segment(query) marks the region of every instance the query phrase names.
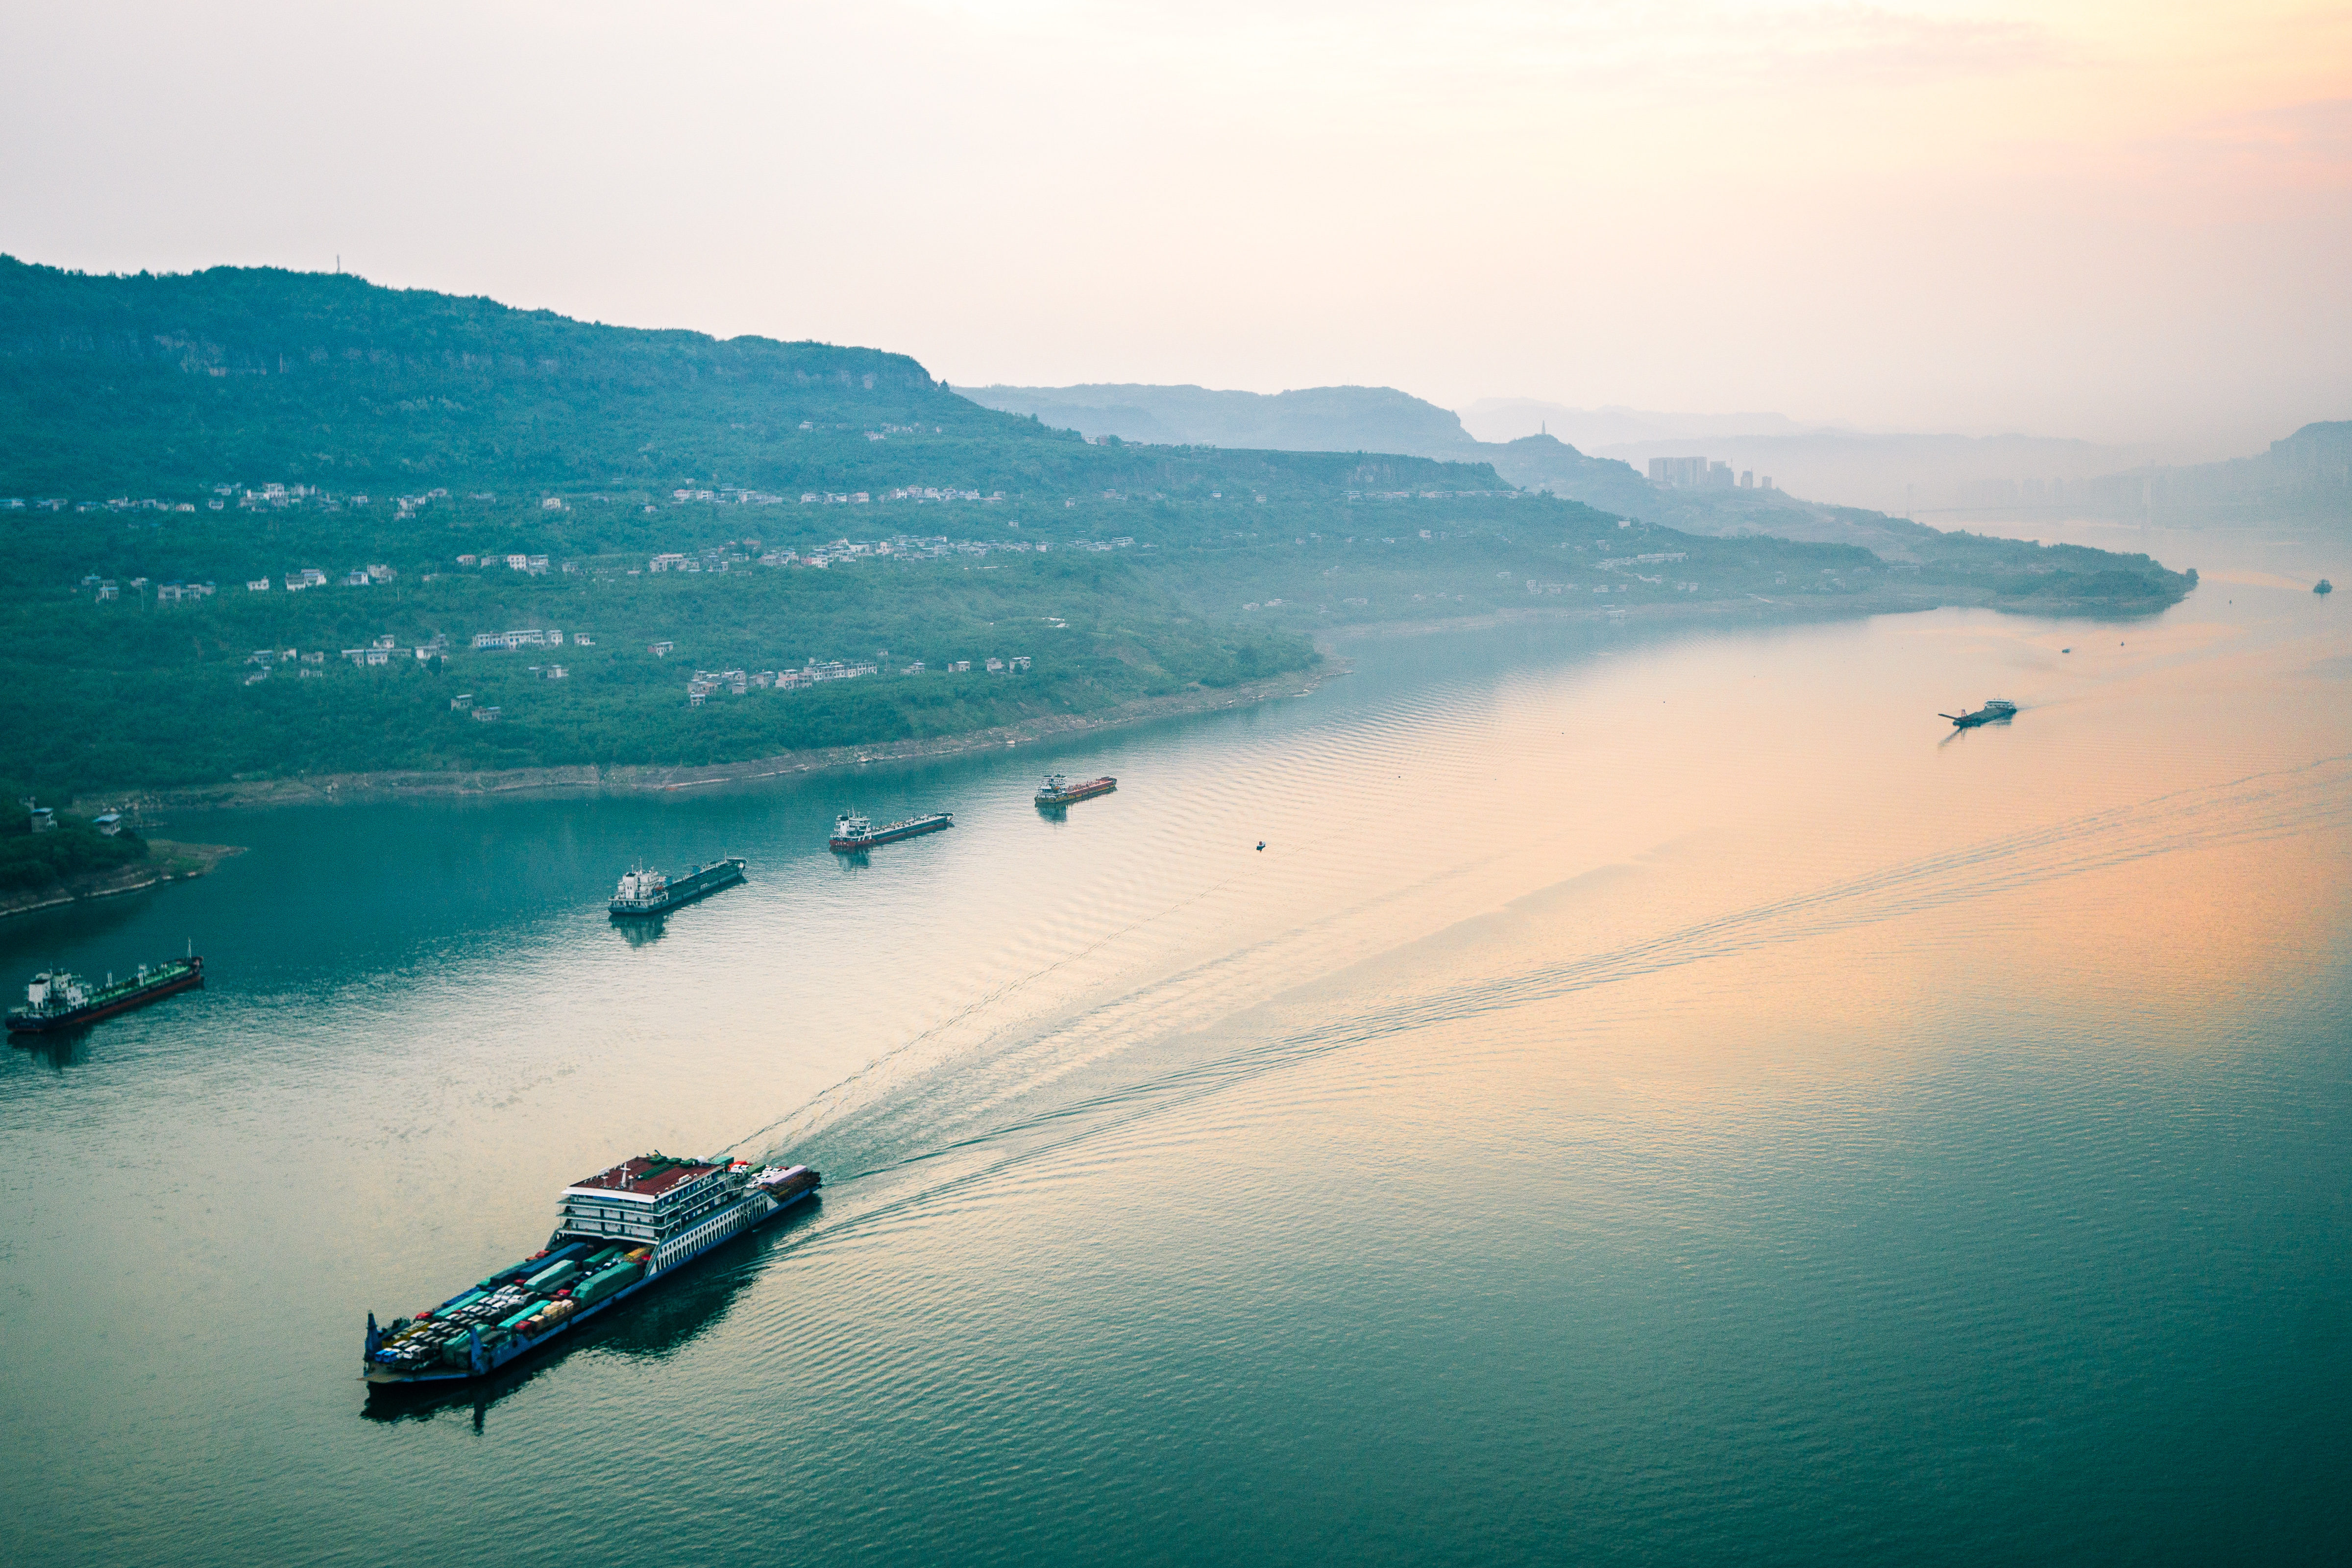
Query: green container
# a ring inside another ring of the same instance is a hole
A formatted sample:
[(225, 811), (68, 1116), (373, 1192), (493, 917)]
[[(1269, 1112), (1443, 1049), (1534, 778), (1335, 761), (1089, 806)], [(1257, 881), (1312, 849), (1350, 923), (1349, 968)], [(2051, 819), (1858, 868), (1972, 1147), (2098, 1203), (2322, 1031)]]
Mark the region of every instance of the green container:
[(525, 1282), (527, 1289), (551, 1293), (581, 1271), (581, 1265), (575, 1260), (567, 1260), (535, 1274)]
[(499, 1327), (510, 1330), (544, 1310), (546, 1303), (542, 1301), (533, 1303), (501, 1321)]
[(573, 1299), (584, 1306), (596, 1302), (634, 1282), (643, 1272), (641, 1265), (632, 1262), (624, 1262), (608, 1267), (573, 1289)]

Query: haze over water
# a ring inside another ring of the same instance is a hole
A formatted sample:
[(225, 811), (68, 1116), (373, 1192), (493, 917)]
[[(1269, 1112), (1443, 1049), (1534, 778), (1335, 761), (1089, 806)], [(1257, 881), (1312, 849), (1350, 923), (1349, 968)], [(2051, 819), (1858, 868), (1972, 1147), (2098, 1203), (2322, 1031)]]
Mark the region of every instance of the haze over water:
[[(2189, 600), (2149, 622), (2048, 621), (1963, 611), (1801, 626), (1537, 624), (1348, 644), (1353, 672), (1300, 698), (1038, 750), (680, 796), (378, 805), (179, 818), (158, 831), (252, 847), (190, 887), (0, 924), (0, 973), (124, 970), (197, 944), (209, 988), (0, 1061), (0, 1550), (13, 1562), (1461, 1561), (2317, 1557), (2342, 1549), (2352, 1371), (2352, 632), (2308, 580), (2338, 565), (2293, 539), (2078, 536), (2205, 571)], [(647, 1147), (793, 1155), (826, 1172), (823, 1205), (722, 1252), (475, 1402), (371, 1413), (357, 1375), (364, 1314), (410, 1313), (541, 1245), (563, 1183)], [(633, 940), (603, 913), (621, 869), (743, 854), (752, 879)], [(845, 805), (881, 819), (950, 808), (955, 830), (842, 862), (823, 843)], [(1041, 769), (1118, 774), (1119, 791), (1050, 820), (1027, 803)], [(2016, 722), (1954, 735), (1935, 712), (2013, 698)]]

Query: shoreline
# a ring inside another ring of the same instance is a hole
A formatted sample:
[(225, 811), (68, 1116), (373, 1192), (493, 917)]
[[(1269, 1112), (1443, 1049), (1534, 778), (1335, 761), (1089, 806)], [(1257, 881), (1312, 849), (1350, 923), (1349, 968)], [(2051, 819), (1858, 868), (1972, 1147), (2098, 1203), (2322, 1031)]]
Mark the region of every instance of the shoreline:
[(137, 892), (166, 883), (189, 880), (206, 875), (222, 860), (246, 852), (241, 846), (193, 844), (151, 838), (149, 858), (134, 864), (69, 879), (51, 887), (0, 896), (0, 919)]
[[(521, 794), (672, 793), (753, 781), (1013, 747), (1084, 732), (1309, 694), (1328, 679), (1349, 673), (1336, 646), (1356, 638), (1473, 631), (1532, 621), (1654, 622), (1723, 619), (1797, 624), (1946, 608), (2001, 607), (1967, 595), (1908, 594), (1883, 590), (1812, 604), (1753, 595), (1741, 599), (1607, 608), (1551, 603), (1499, 608), (1480, 615), (1305, 628), (1326, 660), (1322, 667), (1218, 689), (1198, 688), (1129, 702), (1092, 715), (1053, 715), (960, 734), (792, 752), (728, 763), (677, 767), (584, 764), (499, 771), (382, 771), (242, 781), (152, 790), (90, 792), (76, 800), (150, 811), (262, 808), (292, 805), (435, 797), (494, 796)], [(2022, 612), (2058, 615), (2086, 613), (2072, 604)]]
[(491, 796), (522, 794), (663, 794), (894, 762), (1006, 749), (1092, 731), (1232, 708), (1311, 692), (1326, 680), (1347, 672), (1343, 663), (1327, 656), (1325, 666), (1218, 689), (1194, 688), (1160, 697), (1141, 699), (1091, 715), (1053, 715), (951, 735), (793, 752), (729, 763), (681, 767), (578, 765), (491, 772), (394, 771), (319, 775), (109, 794), (95, 791), (80, 799), (149, 811), (259, 808), (293, 805), (436, 797)]

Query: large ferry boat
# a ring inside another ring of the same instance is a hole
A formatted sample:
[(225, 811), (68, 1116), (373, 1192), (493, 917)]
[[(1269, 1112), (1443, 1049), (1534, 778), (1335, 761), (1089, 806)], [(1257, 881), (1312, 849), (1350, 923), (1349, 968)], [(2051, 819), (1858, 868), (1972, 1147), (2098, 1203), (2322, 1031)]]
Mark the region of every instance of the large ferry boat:
[(951, 814), (939, 813), (902, 820), (877, 828), (865, 816), (845, 813), (837, 816), (829, 846), (835, 852), (856, 852), (877, 846), (937, 831), (954, 826)]
[(37, 973), (26, 989), (27, 1004), (8, 1013), (5, 1026), (10, 1033), (41, 1033), (90, 1023), (203, 984), (204, 958), (193, 954), (155, 967), (141, 965), (132, 975), (118, 982), (110, 973), (103, 985), (93, 985), (66, 971)]
[(1034, 799), (1038, 806), (1064, 805), (1112, 791), (1117, 787), (1117, 779), (1108, 775), (1077, 784), (1068, 784), (1060, 773), (1047, 774)]
[(710, 865), (693, 867), (688, 875), (672, 881), (663, 871), (635, 868), (622, 877), (609, 908), (614, 917), (637, 917), (656, 915), (742, 880), (746, 862), (740, 858), (730, 858)]
[(1945, 717), (1959, 729), (1971, 728), (1996, 721), (2005, 721), (2012, 718), (2018, 710), (2016, 704), (2011, 700), (1991, 699), (1979, 710), (1958, 715), (1939, 713), (1938, 717)]
[(368, 1315), (362, 1373), (370, 1385), (438, 1384), (486, 1375), (660, 1280), (699, 1254), (772, 1218), (821, 1186), (821, 1173), (803, 1165), (755, 1167), (744, 1160), (674, 1158), (656, 1152), (630, 1159), (563, 1189), (558, 1226), (546, 1247), (436, 1305), (381, 1327)]

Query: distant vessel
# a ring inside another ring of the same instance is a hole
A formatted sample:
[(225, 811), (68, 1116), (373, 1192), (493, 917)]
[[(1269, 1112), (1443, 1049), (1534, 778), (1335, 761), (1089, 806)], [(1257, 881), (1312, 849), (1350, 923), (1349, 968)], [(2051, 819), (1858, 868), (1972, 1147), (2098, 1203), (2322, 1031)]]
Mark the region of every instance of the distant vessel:
[(1950, 721), (1958, 728), (1964, 729), (2011, 719), (2018, 710), (2016, 703), (2004, 700), (1988, 700), (1984, 707), (1977, 710), (1958, 715), (1938, 713)]
[(829, 846), (835, 852), (852, 852), (944, 829), (953, 825), (951, 814), (940, 813), (906, 819), (877, 828), (865, 816), (845, 813), (837, 816)]
[(8, 1013), (5, 1026), (10, 1033), (37, 1033), (70, 1027), (101, 1019), (203, 983), (204, 959), (194, 954), (153, 968), (142, 964), (131, 977), (117, 983), (110, 974), (104, 985), (92, 986), (72, 973), (60, 971), (37, 974), (27, 987), (27, 1005)]
[(562, 1194), (558, 1226), (543, 1249), (436, 1305), (381, 1328), (370, 1313), (363, 1352), (363, 1376), (373, 1385), (445, 1384), (484, 1375), (666, 1277), (691, 1258), (765, 1222), (821, 1186), (821, 1174), (804, 1165), (753, 1167), (720, 1154), (703, 1161), (655, 1154), (637, 1156), (571, 1185)]
[(614, 917), (641, 917), (656, 915), (743, 880), (746, 861), (740, 858), (730, 858), (708, 866), (697, 866), (682, 878), (671, 881), (663, 871), (635, 868), (623, 876), (609, 907)]
[(1062, 805), (1113, 791), (1117, 785), (1117, 780), (1109, 775), (1074, 784), (1066, 783), (1065, 775), (1055, 773), (1046, 775), (1034, 798), (1034, 803), (1041, 806)]
[(2325, 595), (2333, 593), (2333, 586), (2330, 581), (2323, 577), (2316, 582), (2313, 590), (2315, 595)]

